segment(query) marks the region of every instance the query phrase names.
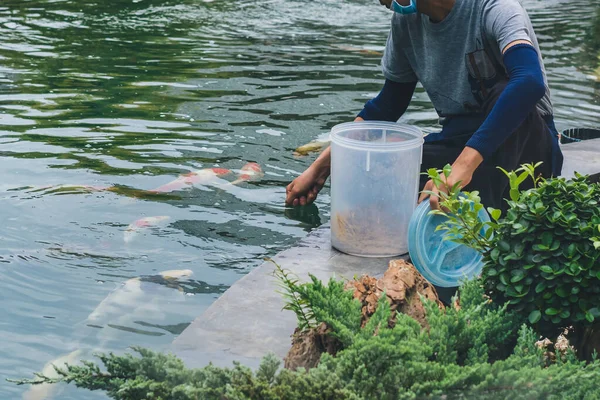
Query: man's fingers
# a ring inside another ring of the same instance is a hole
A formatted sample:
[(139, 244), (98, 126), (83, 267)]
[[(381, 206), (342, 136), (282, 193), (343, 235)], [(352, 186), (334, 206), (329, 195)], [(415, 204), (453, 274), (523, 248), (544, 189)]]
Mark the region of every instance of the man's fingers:
[(435, 196), (431, 195), (429, 200), (430, 202), (430, 208), (433, 210), (438, 210), (439, 208), (439, 198), (436, 194)]
[(286, 188), (286, 199), (285, 201), (287, 205), (291, 205), (294, 199), (294, 195), (293, 190), (294, 186), (294, 182), (291, 182)]
[(430, 208), (433, 210), (439, 210), (439, 203), (440, 199), (439, 194), (439, 190), (438, 188), (434, 186), (431, 190), (434, 194), (430, 196), (429, 200), (430, 204)]
[(420, 195), (418, 202), (419, 205), (422, 201), (424, 201), (428, 196), (429, 198), (429, 194), (424, 192), (432, 190), (433, 186), (433, 183), (430, 179), (425, 185), (423, 189), (423, 191)]

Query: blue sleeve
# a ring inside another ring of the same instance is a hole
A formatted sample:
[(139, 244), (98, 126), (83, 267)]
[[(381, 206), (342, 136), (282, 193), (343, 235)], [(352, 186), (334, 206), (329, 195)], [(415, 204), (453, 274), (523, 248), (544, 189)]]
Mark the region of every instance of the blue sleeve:
[(365, 120), (372, 120), (396, 122), (405, 112), (411, 100), (416, 86), (416, 82), (405, 83), (401, 83), (386, 79), (385, 83), (378, 96), (366, 103), (363, 110), (357, 115)]
[(509, 81), (486, 119), (479, 129), (475, 132), (466, 145), (478, 151), (485, 159), (491, 156), (518, 127), (522, 124), (541, 98), (546, 94), (546, 88), (538, 54), (533, 46), (526, 44), (519, 44), (508, 49), (504, 55), (503, 60), (509, 75)]

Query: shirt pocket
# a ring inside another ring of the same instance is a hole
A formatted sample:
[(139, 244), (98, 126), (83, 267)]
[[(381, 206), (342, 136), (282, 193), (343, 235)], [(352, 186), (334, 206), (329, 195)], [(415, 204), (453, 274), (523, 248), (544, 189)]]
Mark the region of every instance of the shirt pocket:
[(482, 81), (492, 80), (497, 76), (497, 71), (492, 61), (487, 53), (483, 48), (469, 53), (465, 57), (466, 66), (470, 76), (475, 79)]

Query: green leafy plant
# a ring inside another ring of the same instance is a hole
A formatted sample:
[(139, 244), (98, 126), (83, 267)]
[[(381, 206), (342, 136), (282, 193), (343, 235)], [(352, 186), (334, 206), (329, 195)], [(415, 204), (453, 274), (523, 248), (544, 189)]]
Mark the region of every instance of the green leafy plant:
[[(502, 219), (499, 210), (488, 209), (495, 221), (483, 224), (474, 220), (475, 210), (483, 208), (477, 195), (465, 194), (464, 200), (472, 203), (470, 208), (457, 201), (458, 196), (453, 189), (442, 197), (440, 203), (448, 212), (441, 210), (434, 213), (448, 216), (447, 221), (439, 228), (447, 231), (449, 240), (459, 241), (483, 253), (485, 263), (482, 275), (487, 294), (496, 302), (502, 304), (507, 301), (513, 309), (527, 316), (531, 324), (539, 324), (542, 331), (579, 324), (592, 323), (600, 314), (600, 253), (597, 246), (597, 226), (600, 222), (600, 185), (588, 183), (586, 176), (577, 175), (574, 179), (543, 179), (535, 175), (535, 169), (538, 165), (527, 164), (513, 172), (504, 171), (510, 182), (509, 210)], [(523, 191), (518, 189), (527, 178), (533, 179), (533, 188)], [(469, 214), (469, 218), (463, 218), (463, 214)], [(482, 226), (487, 229), (481, 234)]]
[(281, 266), (271, 259), (265, 259), (275, 264), (275, 269), (273, 274), (277, 280), (277, 283), (280, 289), (277, 291), (283, 298), (285, 302), (283, 309), (291, 311), (295, 313), (298, 321), (298, 330), (303, 331), (316, 327), (315, 318), (308, 303), (307, 299), (302, 297), (299, 289), (301, 285), (297, 276), (294, 275), (289, 271), (282, 269)]
[[(448, 222), (440, 225), (437, 229), (446, 231), (445, 240), (451, 240), (458, 243), (466, 245), (483, 253), (489, 250), (492, 245), (491, 238), (496, 225), (493, 221), (480, 221), (479, 214), (484, 207), (477, 191), (467, 192), (461, 192), (460, 187), (461, 183), (458, 182), (447, 190), (442, 190), (437, 194), (430, 191), (424, 191), (431, 195), (438, 195), (440, 199), (441, 210), (431, 210), (432, 214), (444, 216), (448, 219)], [(437, 188), (445, 187), (445, 179), (448, 178), (451, 172), (451, 165), (446, 165), (443, 170), (430, 169), (426, 172)], [(489, 211), (492, 216), (499, 217), (500, 211), (489, 208)]]
[(465, 282), (461, 287), (461, 308), (441, 310), (435, 303), (426, 301), (428, 330), (406, 315), (398, 313), (395, 325), (390, 328), (388, 321), (392, 311), (386, 298), (382, 297), (374, 314), (362, 329), (353, 316), (362, 306), (347, 295), (333, 303), (332, 293), (337, 293), (343, 282), (331, 280), (326, 285), (312, 277), (310, 282), (293, 286), (311, 294), (310, 306), (318, 324), (327, 321), (334, 334), (342, 337), (349, 335), (344, 347), (335, 355), (323, 354), (320, 365), (309, 370), (279, 370), (280, 362), (273, 356), (267, 356), (256, 372), (237, 363), (231, 368), (218, 368), (212, 365), (199, 369), (189, 369), (175, 356), (134, 348), (140, 356), (107, 354), (98, 356), (103, 366), (90, 362), (57, 369), (59, 377), (54, 379), (38, 375), (32, 380), (17, 380), (17, 384), (72, 383), (81, 388), (105, 391), (112, 398), (122, 400), (241, 400), (246, 399), (271, 400), (404, 399), (475, 398), (479, 399), (524, 398), (538, 399), (589, 398), (590, 394), (597, 393), (597, 383), (600, 378), (600, 363), (593, 361), (589, 364), (581, 363), (572, 356), (566, 356), (549, 365), (542, 350), (534, 344), (538, 338), (532, 328), (521, 324), (519, 315), (486, 300), (480, 280)]
[(586, 321), (591, 323), (600, 313), (600, 253), (593, 247), (593, 236), (600, 221), (600, 209), (597, 204), (600, 197), (600, 186), (588, 183), (585, 177), (579, 176), (571, 180), (559, 179), (542, 180), (536, 188), (522, 192), (517, 199), (509, 202), (510, 208), (505, 218), (497, 224), (495, 247), (485, 257), (484, 280), (489, 294), (498, 301), (509, 301), (515, 308), (528, 314), (531, 323), (546, 322), (560, 327)]
[(349, 345), (354, 335), (360, 330), (362, 315), (360, 302), (353, 298), (352, 292), (345, 289), (343, 281), (338, 281), (332, 277), (326, 286), (314, 276), (310, 275), (311, 282), (305, 283), (299, 283), (299, 279), (290, 272), (283, 269), (276, 264), (275, 276), (278, 280), (285, 302), (284, 309), (293, 311), (297, 315), (299, 331), (302, 331), (316, 327), (321, 323), (325, 323), (333, 329), (332, 336), (339, 340), (343, 345)]

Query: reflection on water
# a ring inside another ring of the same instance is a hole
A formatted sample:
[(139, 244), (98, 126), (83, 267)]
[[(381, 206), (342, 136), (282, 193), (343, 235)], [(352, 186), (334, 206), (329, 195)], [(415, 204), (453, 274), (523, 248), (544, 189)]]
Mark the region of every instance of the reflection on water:
[[(0, 376), (26, 376), (70, 349), (77, 337), (91, 335), (87, 344), (94, 347), (98, 328), (83, 323), (99, 303), (124, 282), (137, 276), (152, 276), (165, 269), (191, 269), (194, 275), (180, 286), (184, 292), (156, 283), (142, 288), (154, 310), (120, 322), (130, 304), (123, 304), (123, 314), (104, 316), (114, 328), (103, 327), (108, 349), (121, 350), (133, 344), (162, 348), (223, 291), (268, 256), (289, 245), (328, 219), (329, 199), (325, 192), (314, 206), (301, 209), (283, 208), (284, 186), (315, 157), (294, 157), (293, 150), (328, 131), (333, 125), (350, 120), (378, 90), (382, 81), (378, 65), (389, 26), (390, 13), (372, 2), (344, 2), (329, 0), (314, 2), (158, 0), (69, 1), (65, 0), (4, 0), (0, 5), (0, 190), (0, 291), (4, 303), (0, 316)], [(582, 42), (595, 10), (588, 0), (524, 0), (534, 21), (548, 68), (559, 129), (595, 126), (600, 116), (598, 84), (593, 76), (599, 60)], [(261, 165), (265, 177), (235, 185), (203, 184), (168, 193), (148, 193), (190, 171), (221, 167), (238, 172), (249, 161)], [(428, 131), (436, 130), (436, 114), (421, 89), (404, 120)], [(132, 222), (155, 216), (169, 216), (169, 221), (139, 230), (134, 240), (124, 241), (124, 233)], [(1, 382), (0, 398), (17, 398), (24, 389)], [(67, 390), (60, 398), (103, 398), (99, 395)]]

